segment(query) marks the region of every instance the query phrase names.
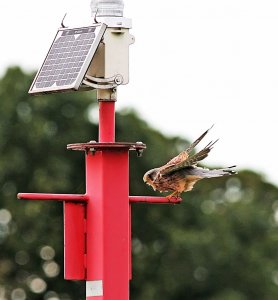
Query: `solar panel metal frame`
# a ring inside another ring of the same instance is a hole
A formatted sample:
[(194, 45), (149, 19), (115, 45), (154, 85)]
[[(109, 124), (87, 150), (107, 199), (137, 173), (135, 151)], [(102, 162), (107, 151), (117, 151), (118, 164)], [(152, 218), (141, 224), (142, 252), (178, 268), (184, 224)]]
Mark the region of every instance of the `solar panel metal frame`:
[[(81, 85), (85, 75), (89, 67), (95, 53), (104, 34), (105, 30), (107, 26), (102, 23), (98, 23), (86, 27), (72, 28), (62, 28), (58, 29), (57, 33), (46, 56), (42, 65), (37, 73), (29, 90), (29, 94), (44, 94), (62, 92), (70, 91), (75, 90), (75, 91), (79, 89)], [(88, 28), (95, 28), (94, 33), (95, 31), (95, 36), (89, 49), (87, 53), (84, 61), (78, 72), (77, 76), (73, 83), (66, 85), (56, 86), (57, 79), (52, 86), (48, 87), (36, 87), (37, 81), (47, 61), (48, 61), (54, 47), (56, 41), (61, 37), (66, 34), (70, 32), (75, 32), (76, 36), (80, 31), (81, 33)]]

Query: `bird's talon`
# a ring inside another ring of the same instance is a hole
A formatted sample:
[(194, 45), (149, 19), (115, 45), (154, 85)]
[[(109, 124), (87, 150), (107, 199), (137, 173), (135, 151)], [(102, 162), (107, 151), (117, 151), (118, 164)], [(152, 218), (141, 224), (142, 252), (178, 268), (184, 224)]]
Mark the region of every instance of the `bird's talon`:
[(166, 197), (169, 203), (176, 204), (178, 204), (182, 202), (182, 198), (178, 195), (170, 195), (166, 196)]

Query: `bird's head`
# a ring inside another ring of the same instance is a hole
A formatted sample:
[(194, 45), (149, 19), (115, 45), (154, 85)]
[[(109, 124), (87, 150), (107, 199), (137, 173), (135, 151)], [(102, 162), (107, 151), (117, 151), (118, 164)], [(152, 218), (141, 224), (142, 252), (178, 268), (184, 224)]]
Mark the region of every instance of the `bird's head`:
[(155, 188), (154, 185), (154, 181), (157, 177), (159, 172), (159, 168), (154, 168), (156, 169), (152, 169), (146, 172), (143, 177), (144, 182), (148, 184), (149, 185), (150, 185), (154, 188)]

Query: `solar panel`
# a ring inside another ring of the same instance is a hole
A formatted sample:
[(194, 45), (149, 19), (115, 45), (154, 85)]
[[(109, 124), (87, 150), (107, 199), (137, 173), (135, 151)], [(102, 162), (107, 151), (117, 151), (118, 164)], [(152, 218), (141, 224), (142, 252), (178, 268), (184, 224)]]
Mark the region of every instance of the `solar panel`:
[(106, 25), (98, 23), (88, 27), (74, 28), (63, 28), (59, 29), (44, 61), (35, 78), (30, 88), (29, 93), (32, 94), (46, 93), (61, 92), (71, 90), (78, 90), (88, 69), (106, 28)]

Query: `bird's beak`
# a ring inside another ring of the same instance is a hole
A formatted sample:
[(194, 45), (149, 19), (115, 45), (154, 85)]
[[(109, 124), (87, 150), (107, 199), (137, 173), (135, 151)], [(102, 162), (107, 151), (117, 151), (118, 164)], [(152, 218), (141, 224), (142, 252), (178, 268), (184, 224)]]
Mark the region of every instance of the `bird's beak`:
[(146, 184), (147, 180), (147, 176), (145, 174), (143, 177), (143, 180)]

